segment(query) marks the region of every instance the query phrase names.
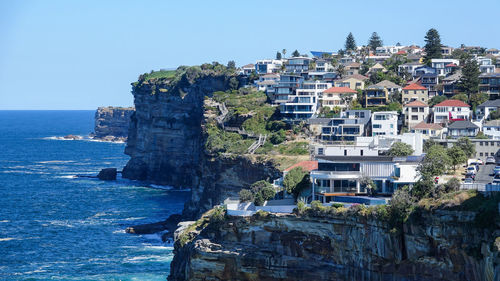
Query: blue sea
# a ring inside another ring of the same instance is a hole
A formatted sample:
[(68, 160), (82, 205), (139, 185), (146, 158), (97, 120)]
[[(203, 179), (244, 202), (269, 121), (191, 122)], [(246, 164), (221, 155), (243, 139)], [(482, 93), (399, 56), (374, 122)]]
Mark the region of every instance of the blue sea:
[(173, 248), (163, 243), (158, 234), (144, 235), (134, 235), (123, 232), (127, 226), (160, 221), (175, 213), (180, 213), (189, 195), (186, 191), (175, 191), (151, 187), (144, 183), (120, 179), (113, 183), (90, 178), (74, 178), (78, 174), (97, 174), (100, 169), (110, 167), (123, 168), (129, 157), (123, 154), (125, 144), (98, 142), (86, 140), (58, 140), (54, 138), (71, 134), (84, 136), (93, 131), (94, 111), (0, 111), (0, 280), (165, 280), (169, 272)]

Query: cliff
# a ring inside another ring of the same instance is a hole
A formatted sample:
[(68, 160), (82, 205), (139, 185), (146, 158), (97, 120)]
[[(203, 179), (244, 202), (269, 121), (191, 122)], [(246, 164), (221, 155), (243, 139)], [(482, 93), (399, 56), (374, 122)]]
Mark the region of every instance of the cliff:
[(492, 281), (500, 279), (500, 259), (499, 254), (500, 238), (495, 239), (500, 233), (475, 225), (475, 212), (440, 210), (430, 212), (423, 212), (415, 219), (404, 224), (402, 233), (391, 231), (391, 226), (379, 218), (347, 212), (343, 214), (326, 217), (302, 217), (294, 215), (285, 215), (281, 216), (262, 214), (247, 218), (228, 217), (224, 219), (199, 221), (187, 228), (180, 229), (176, 236), (175, 257), (171, 264), (170, 281), (191, 280), (392, 280), (418, 281), (422, 280), (485, 280)]
[(133, 83), (132, 91), (136, 112), (132, 117), (127, 145), (125, 151), (131, 158), (123, 170), (123, 177), (131, 179), (142, 180), (157, 184), (172, 186), (178, 188), (192, 188), (192, 199), (185, 205), (184, 218), (193, 219), (220, 202), (228, 196), (235, 195), (242, 187), (247, 186), (260, 179), (275, 178), (279, 172), (269, 161), (256, 161), (241, 155), (233, 155), (213, 154), (205, 150), (206, 136), (205, 125), (208, 117), (205, 106), (205, 100), (211, 98), (214, 92), (228, 90), (236, 87), (244, 82), (230, 70), (222, 66), (205, 64), (200, 67), (181, 68), (160, 78), (157, 73), (142, 75), (137, 83)]
[(117, 107), (99, 107), (95, 114), (95, 127), (94, 132), (91, 136), (95, 139), (109, 141), (126, 141), (128, 134), (129, 125), (131, 117), (134, 112), (134, 108), (130, 107), (129, 108)]

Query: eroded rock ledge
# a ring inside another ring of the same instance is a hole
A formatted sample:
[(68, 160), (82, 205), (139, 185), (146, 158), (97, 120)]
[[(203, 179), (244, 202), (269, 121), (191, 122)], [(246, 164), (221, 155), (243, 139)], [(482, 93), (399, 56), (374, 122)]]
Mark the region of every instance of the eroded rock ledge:
[(99, 107), (95, 114), (95, 124), (94, 133), (91, 135), (93, 139), (105, 141), (124, 142), (127, 140), (129, 125), (131, 117), (134, 112), (134, 108), (132, 107), (125, 108), (121, 107)]

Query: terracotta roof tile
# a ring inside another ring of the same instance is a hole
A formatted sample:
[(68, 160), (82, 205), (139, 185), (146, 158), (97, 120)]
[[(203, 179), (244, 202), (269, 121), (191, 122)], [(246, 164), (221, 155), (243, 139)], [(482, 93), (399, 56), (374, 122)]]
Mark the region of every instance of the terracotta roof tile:
[(428, 89), (416, 83), (412, 83), (414, 84), (411, 84), (403, 88), (403, 90), (426, 90)]
[(332, 87), (322, 92), (325, 93), (356, 93), (358, 92), (347, 87)]
[(403, 106), (406, 107), (427, 107), (429, 106), (425, 103), (417, 100), (413, 100), (415, 101), (410, 102)]
[(445, 106), (458, 107), (470, 107), (469, 105), (459, 100), (446, 100), (440, 103), (435, 105), (435, 107)]
[(286, 172), (287, 172), (297, 167), (301, 167), (304, 171), (311, 171), (317, 169), (318, 169), (318, 161), (304, 161), (297, 163), (284, 170)]
[(439, 130), (444, 128), (441, 125), (432, 123), (426, 123), (423, 121), (412, 127), (415, 129), (432, 129)]

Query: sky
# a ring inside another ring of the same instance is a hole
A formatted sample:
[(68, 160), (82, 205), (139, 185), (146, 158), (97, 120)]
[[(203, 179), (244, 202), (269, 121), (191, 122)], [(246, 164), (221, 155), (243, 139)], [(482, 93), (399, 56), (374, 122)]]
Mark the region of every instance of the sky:
[(452, 46), (469, 45), (500, 48), (499, 23), (493, 11), (500, 11), (500, 0), (454, 1), (421, 0), (416, 2), (379, 0), (337, 1), (280, 1), (276, 0), (232, 1), (169, 1), (55, 0), (36, 1), (18, 0), (0, 0), (0, 110), (93, 110), (100, 106), (132, 106), (131, 84), (140, 74), (162, 68), (175, 68), (180, 65), (194, 65), (216, 61), (223, 63), (233, 59), (238, 66), (254, 62), (258, 59), (274, 58), (278, 50), (287, 49), (289, 54), (296, 49), (303, 53), (311, 51), (336, 51), (342, 48), (348, 33), (352, 32), (358, 45), (364, 45), (374, 30), (380, 35), (386, 45), (393, 45), (399, 42), (404, 45), (415, 44), (423, 46), (426, 31), (431, 28), (438, 29), (443, 44)]

